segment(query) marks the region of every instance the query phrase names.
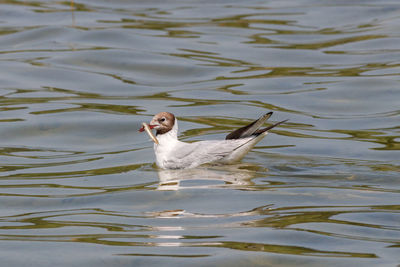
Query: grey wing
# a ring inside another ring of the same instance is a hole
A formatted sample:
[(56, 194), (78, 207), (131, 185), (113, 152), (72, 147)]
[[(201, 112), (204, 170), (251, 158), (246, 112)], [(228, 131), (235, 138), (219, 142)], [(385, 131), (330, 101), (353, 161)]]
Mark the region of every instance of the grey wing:
[(174, 159), (168, 162), (168, 165), (175, 168), (184, 168), (195, 167), (203, 164), (217, 161), (227, 156), (240, 146), (243, 143), (238, 140), (231, 140), (227, 141), (223, 140), (224, 141), (201, 141), (194, 143), (185, 143), (174, 155)]

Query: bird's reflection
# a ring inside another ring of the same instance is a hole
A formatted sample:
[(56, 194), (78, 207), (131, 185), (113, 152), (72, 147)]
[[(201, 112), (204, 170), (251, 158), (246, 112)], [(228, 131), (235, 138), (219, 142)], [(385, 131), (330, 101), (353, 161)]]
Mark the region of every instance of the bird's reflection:
[[(252, 179), (260, 175), (260, 171), (265, 172), (267, 170), (256, 165), (242, 163), (241, 164), (218, 166), (210, 166), (192, 169), (174, 170), (158, 170), (159, 181), (158, 190), (175, 190), (191, 188), (219, 188), (227, 186), (235, 186), (244, 187), (253, 185)], [(187, 186), (182, 183), (186, 181), (190, 181)], [(203, 182), (208, 181), (210, 182)]]

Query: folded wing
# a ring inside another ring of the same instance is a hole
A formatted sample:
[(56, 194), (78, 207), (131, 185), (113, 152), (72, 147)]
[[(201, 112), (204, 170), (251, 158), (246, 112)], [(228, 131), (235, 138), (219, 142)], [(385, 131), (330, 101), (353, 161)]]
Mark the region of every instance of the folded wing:
[(232, 153), (236, 149), (242, 145), (248, 142), (249, 138), (245, 139), (236, 140), (206, 141), (201, 141), (193, 143), (181, 143), (181, 147), (174, 153), (166, 163), (169, 166), (167, 167), (172, 169), (189, 168), (195, 167), (206, 163), (215, 162), (220, 160), (226, 157)]

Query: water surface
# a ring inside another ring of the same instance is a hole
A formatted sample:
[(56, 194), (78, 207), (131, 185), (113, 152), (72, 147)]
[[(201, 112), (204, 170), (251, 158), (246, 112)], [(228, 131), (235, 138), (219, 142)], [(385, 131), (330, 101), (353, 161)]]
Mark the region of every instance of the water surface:
[[(400, 57), (399, 4), (395, 1), (267, 1), (154, 1), (148, 2), (83, 0), (71, 2), (45, 1), (0, 1), (0, 255), (4, 266), (161, 266), (191, 265), (246, 266), (395, 266), (399, 264), (400, 228), (400, 108)], [(178, 116), (181, 140), (190, 141), (224, 138), (226, 133), (249, 122), (267, 112), (274, 111), (271, 122), (290, 120), (276, 128), (246, 156), (242, 163), (232, 166), (206, 167), (184, 171), (160, 171), (155, 167), (152, 145), (147, 136), (136, 132), (141, 123), (161, 111), (170, 111)]]

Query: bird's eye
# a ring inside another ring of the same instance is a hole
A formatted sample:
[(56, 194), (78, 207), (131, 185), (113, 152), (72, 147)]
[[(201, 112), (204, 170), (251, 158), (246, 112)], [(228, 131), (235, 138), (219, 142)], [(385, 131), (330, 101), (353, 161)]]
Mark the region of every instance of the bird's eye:
[(161, 122), (163, 122), (167, 119), (163, 117), (161, 120)]

